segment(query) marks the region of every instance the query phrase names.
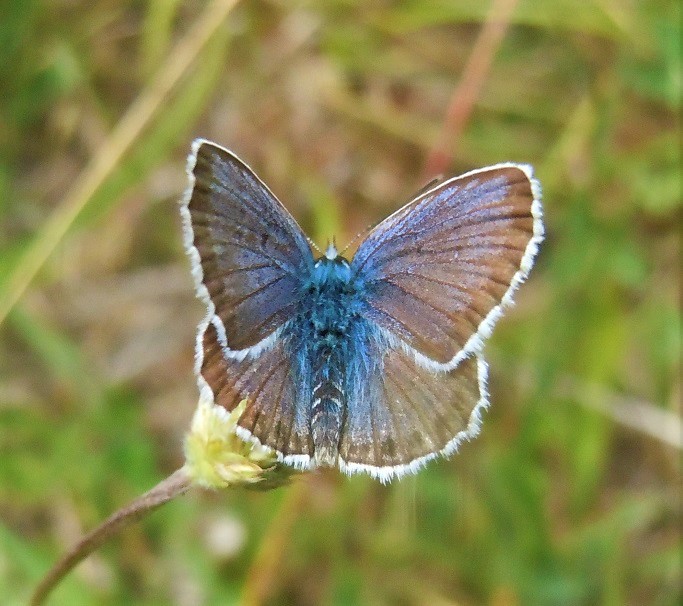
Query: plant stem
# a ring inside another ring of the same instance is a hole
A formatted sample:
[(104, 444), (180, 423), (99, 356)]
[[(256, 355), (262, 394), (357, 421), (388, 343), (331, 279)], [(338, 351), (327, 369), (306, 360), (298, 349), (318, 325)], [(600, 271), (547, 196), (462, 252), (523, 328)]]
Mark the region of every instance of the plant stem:
[(84, 537), (48, 571), (39, 584), (31, 598), (30, 605), (35, 606), (41, 605), (57, 584), (79, 563), (104, 543), (109, 538), (127, 526), (141, 519), (159, 507), (175, 497), (184, 493), (190, 488), (192, 483), (184, 468), (180, 468), (162, 481), (153, 488), (116, 512)]

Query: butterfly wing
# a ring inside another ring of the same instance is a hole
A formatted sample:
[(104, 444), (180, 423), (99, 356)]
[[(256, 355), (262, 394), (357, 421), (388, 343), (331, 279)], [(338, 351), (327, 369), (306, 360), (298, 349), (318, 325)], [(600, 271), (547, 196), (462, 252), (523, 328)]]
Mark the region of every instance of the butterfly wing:
[(469, 173), (447, 181), (421, 195), (377, 226), (362, 243), (352, 261), (352, 267), (366, 294), (365, 316), (384, 329), (397, 345), (408, 349), (424, 367), (442, 370), (452, 369), (474, 352), (479, 351), (501, 313), (503, 306), (510, 303), (515, 289), (527, 277), (543, 234), (540, 186), (526, 165), (502, 164)]
[(300, 373), (292, 363), (296, 356), (292, 356), (285, 339), (276, 339), (272, 345), (255, 357), (248, 357), (242, 360), (226, 357), (215, 324), (209, 323), (201, 336), (202, 349), (199, 364), (200, 387), (209, 386), (216, 404), (231, 412), (242, 400), (247, 399), (246, 407), (238, 421), (240, 438), (247, 439), (256, 438), (259, 443), (275, 450), (285, 462), (296, 467), (308, 467), (313, 448), (310, 432), (310, 408), (295, 404), (303, 401), (307, 391), (310, 399), (311, 385), (305, 381), (309, 373)]
[(305, 236), (293, 218), (251, 169), (229, 151), (205, 140), (197, 139), (187, 162), (190, 185), (181, 207), (185, 231), (185, 245), (191, 260), (198, 294), (207, 304), (210, 319), (215, 315), (220, 321), (215, 323), (221, 344), (238, 358), (265, 346), (267, 340), (289, 317), (296, 304), (302, 277), (308, 275), (313, 265), (313, 257)]
[(355, 385), (347, 405), (347, 416), (340, 448), (341, 469), (347, 473), (366, 472), (383, 481), (416, 471), (429, 460), (439, 455), (448, 455), (455, 451), (460, 443), (477, 435), (481, 413), (488, 405), (486, 386), (487, 369), (484, 361), (477, 356), (467, 358), (454, 370), (447, 372), (435, 372), (415, 364), (414, 358), (402, 348), (385, 348), (383, 354), (375, 347), (372, 366), (368, 369), (366, 365), (350, 366), (352, 373), (349, 378)]

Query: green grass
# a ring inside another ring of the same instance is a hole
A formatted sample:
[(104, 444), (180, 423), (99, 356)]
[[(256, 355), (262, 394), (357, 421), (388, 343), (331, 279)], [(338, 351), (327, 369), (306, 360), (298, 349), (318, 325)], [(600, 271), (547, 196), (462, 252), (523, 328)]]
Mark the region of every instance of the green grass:
[[(638, 402), (647, 413), (680, 415), (680, 171), (681, 47), (680, 6), (674, 2), (627, 3), (521, 0), (460, 139), (452, 142), (451, 174), (506, 160), (534, 163), (544, 188), (547, 234), (536, 268), (489, 345), (492, 403), (480, 437), (449, 461), (433, 463), (418, 476), (384, 487), (367, 478), (317, 474), (274, 492), (197, 493), (166, 506), (110, 543), (55, 592), (53, 604), (226, 604), (251, 595), (255, 604), (677, 604), (681, 602), (680, 451), (661, 439), (667, 428), (660, 422), (649, 434), (642, 418), (631, 416), (636, 428), (617, 419)], [(182, 464), (182, 443), (197, 397), (192, 370), (193, 332), (204, 311), (195, 299), (182, 244), (176, 203), (185, 186), (185, 159), (192, 137), (205, 136), (235, 150), (254, 167), (320, 245), (334, 233), (341, 245), (397, 208), (422, 186), (424, 162), (442, 130), (444, 114), (489, 8), (478, 2), (410, 1), (369, 6), (362, 2), (240, 2), (198, 48), (193, 65), (174, 82), (169, 97), (154, 96), (156, 78), (207, 5), (202, 2), (61, 2), (7, 0), (0, 9), (0, 292), (17, 300), (0, 329), (0, 602), (23, 604), (41, 575), (78, 536)], [(76, 213), (60, 218), (53, 247), (46, 227), (94, 158), (111, 160)], [(131, 105), (144, 93), (153, 100), (149, 115), (128, 127), (129, 144), (117, 150), (111, 139)], [(37, 249), (47, 253), (28, 289), (20, 288), (22, 259)], [(223, 549), (212, 542), (222, 528), (228, 535)]]

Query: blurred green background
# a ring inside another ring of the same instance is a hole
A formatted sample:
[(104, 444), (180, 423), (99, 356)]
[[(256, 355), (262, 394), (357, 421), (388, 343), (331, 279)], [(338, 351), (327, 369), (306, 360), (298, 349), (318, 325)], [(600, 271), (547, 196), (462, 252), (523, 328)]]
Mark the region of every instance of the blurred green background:
[[(53, 604), (403, 604), (407, 605), (678, 604), (681, 598), (679, 226), (681, 221), (680, 127), (681, 67), (680, 3), (668, 2), (524, 0), (497, 3), (513, 13), (490, 69), (478, 67), (483, 84), (460, 136), (448, 140), (448, 175), (506, 160), (532, 162), (544, 187), (547, 235), (535, 270), (488, 346), (493, 404), (479, 438), (450, 460), (432, 463), (419, 475), (384, 487), (368, 478), (309, 473), (289, 487), (262, 493), (241, 490), (192, 494), (170, 504), (116, 538), (72, 574), (54, 594)], [(440, 0), (391, 2), (266, 0), (257, 2), (2, 0), (0, 12), (0, 312), (11, 310), (0, 326), (0, 604), (24, 603), (40, 576), (80, 535), (182, 464), (182, 439), (198, 399), (192, 369), (195, 325), (202, 316), (182, 248), (177, 202), (185, 186), (185, 159), (192, 137), (206, 136), (236, 151), (260, 174), (319, 245), (334, 233), (341, 245), (394, 210), (425, 183), (425, 160), (444, 133), (444, 117), (487, 18), (489, 3)]]

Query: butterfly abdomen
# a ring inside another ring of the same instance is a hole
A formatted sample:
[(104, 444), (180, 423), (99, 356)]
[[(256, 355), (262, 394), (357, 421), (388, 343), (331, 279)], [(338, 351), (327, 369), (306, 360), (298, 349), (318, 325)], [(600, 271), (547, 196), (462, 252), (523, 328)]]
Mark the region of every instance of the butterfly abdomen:
[(335, 466), (337, 461), (343, 414), (345, 405), (345, 395), (343, 389), (343, 371), (335, 361), (336, 356), (334, 352), (327, 350), (315, 362), (316, 371), (314, 375), (316, 381), (312, 392), (311, 429), (314, 446), (314, 456), (317, 466)]

